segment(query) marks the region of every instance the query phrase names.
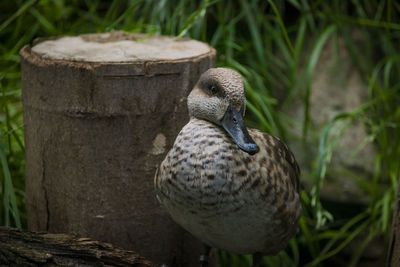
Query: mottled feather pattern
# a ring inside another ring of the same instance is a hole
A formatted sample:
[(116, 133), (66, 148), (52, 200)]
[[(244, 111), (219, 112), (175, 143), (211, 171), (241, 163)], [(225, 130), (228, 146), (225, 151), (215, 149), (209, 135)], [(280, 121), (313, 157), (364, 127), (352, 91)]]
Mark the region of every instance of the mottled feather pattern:
[[(260, 147), (260, 151), (253, 156), (241, 151), (221, 127), (207, 121), (191, 118), (190, 122), (182, 129), (177, 138), (174, 145), (161, 165), (155, 179), (155, 186), (159, 200), (170, 213), (174, 219), (196, 236), (210, 245), (239, 253), (250, 253), (253, 247), (260, 246), (260, 242), (264, 242), (262, 252), (274, 254), (283, 248), (297, 230), (297, 222), (300, 216), (301, 210), (299, 199), (299, 178), (300, 172), (293, 155), (285, 144), (278, 138), (254, 129), (249, 129), (249, 133)], [(244, 235), (252, 235), (253, 227), (258, 227), (262, 229), (254, 235), (254, 244), (229, 246), (229, 243), (238, 243)], [(224, 237), (224, 231), (235, 231), (236, 228), (237, 236), (229, 237)], [(245, 226), (234, 226), (236, 220), (241, 222)]]

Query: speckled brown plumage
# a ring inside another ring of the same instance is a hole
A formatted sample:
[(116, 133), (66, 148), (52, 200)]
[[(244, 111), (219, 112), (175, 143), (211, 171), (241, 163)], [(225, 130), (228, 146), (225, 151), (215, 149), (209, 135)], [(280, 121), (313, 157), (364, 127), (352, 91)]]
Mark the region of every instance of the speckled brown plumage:
[[(199, 239), (210, 246), (241, 254), (260, 252), (267, 254), (275, 254), (286, 246), (289, 240), (297, 232), (297, 223), (301, 213), (299, 190), (299, 182), (300, 170), (293, 155), (287, 146), (278, 138), (254, 129), (249, 129), (249, 133), (259, 148), (259, 152), (254, 155), (250, 155), (239, 148), (221, 126), (214, 122), (200, 118), (196, 118), (194, 114), (187, 125), (183, 128), (177, 137), (174, 145), (161, 164), (155, 177), (155, 186), (158, 199), (175, 221)], [(234, 95), (235, 102), (244, 96), (242, 85), (235, 87), (225, 83), (234, 94), (228, 90), (221, 89), (225, 95), (216, 97), (226, 97), (230, 102), (230, 95)], [(223, 75), (214, 79), (222, 79)]]

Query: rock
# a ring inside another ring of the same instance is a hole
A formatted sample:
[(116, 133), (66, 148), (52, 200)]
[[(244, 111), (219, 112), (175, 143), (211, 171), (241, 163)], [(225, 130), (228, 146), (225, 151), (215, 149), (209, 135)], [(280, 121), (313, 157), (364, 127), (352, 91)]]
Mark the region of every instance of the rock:
[[(368, 100), (367, 84), (361, 78), (356, 66), (353, 62), (343, 39), (339, 37), (337, 50), (333, 39), (328, 40), (322, 51), (313, 75), (310, 98), (310, 118), (311, 122), (307, 142), (308, 155), (304, 156), (304, 148), (300, 143), (291, 145), (302, 167), (303, 174), (309, 172), (310, 160), (315, 160), (317, 153), (322, 130), (326, 123), (336, 115), (345, 112), (351, 112), (355, 110)], [(368, 202), (368, 195), (363, 192), (353, 174), (363, 180), (368, 181), (372, 178), (376, 150), (373, 144), (369, 143), (357, 153), (353, 154), (368, 136), (367, 131), (361, 121), (355, 121), (344, 132), (334, 150), (325, 179), (322, 190), (322, 199), (338, 202), (364, 203)], [(286, 111), (299, 122), (303, 123), (304, 105), (297, 103)], [(331, 134), (337, 133), (344, 124), (343, 122), (337, 122), (331, 130)], [(314, 182), (305, 179), (308, 175), (301, 176), (307, 187), (313, 186)], [(354, 34), (355, 42), (361, 40)], [(296, 133), (301, 136), (300, 132)]]

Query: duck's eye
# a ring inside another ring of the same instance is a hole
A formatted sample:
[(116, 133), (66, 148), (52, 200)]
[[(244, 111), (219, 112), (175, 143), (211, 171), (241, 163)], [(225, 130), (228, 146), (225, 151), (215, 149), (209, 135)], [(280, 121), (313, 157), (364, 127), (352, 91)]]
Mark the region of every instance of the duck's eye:
[(218, 92), (218, 88), (214, 85), (210, 85), (209, 88), (209, 89), (212, 94), (216, 94)]

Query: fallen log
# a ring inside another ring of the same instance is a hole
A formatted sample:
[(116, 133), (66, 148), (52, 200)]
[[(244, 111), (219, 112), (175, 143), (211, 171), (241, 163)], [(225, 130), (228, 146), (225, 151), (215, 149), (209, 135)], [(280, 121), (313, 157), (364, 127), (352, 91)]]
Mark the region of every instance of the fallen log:
[(84, 238), (63, 234), (40, 233), (24, 231), (17, 229), (5, 227), (0, 227), (0, 266), (91, 266), (125, 266), (146, 267), (155, 266), (155, 265), (135, 252), (121, 249), (110, 244), (97, 241), (88, 238)]

